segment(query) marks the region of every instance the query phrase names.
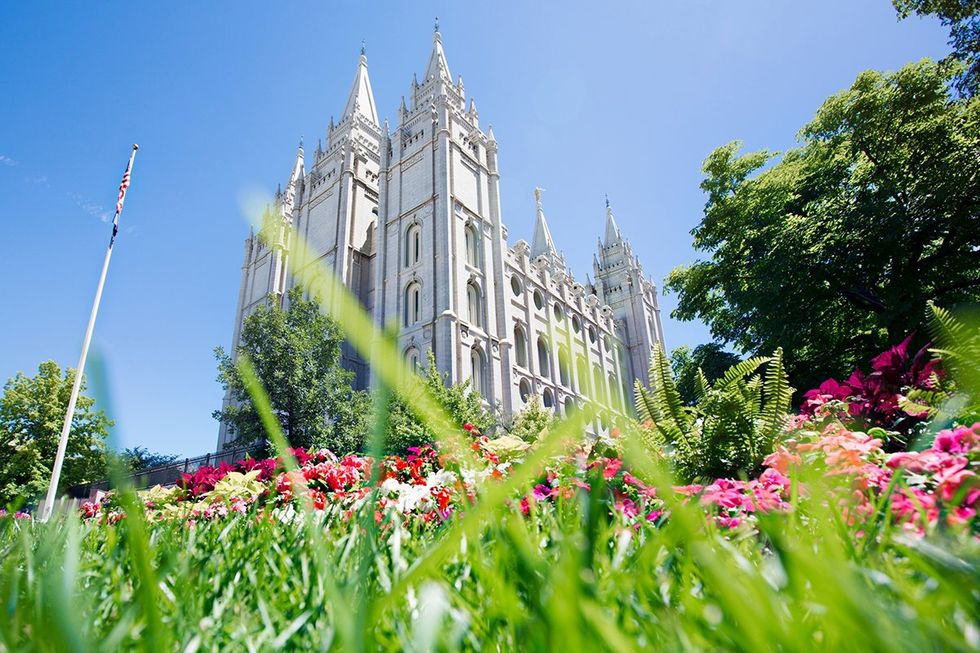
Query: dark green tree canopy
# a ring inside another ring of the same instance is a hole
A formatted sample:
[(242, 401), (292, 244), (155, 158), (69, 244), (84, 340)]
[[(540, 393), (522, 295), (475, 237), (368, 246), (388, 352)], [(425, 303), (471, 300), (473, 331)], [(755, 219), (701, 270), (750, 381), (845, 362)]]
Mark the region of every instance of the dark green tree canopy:
[[(40, 364), (37, 375), (31, 378), (20, 372), (5, 383), (0, 401), (0, 508), (16, 500), (30, 502), (39, 497), (47, 490), (75, 374), (73, 369), (62, 371), (55, 361), (46, 361)], [(103, 411), (94, 409), (95, 399), (84, 395), (86, 385), (83, 379), (72, 422), (60, 483), (60, 490), (79, 484), (104, 478), (106, 459), (106, 439), (112, 423)]]
[[(352, 390), (353, 374), (341, 367), (342, 334), (335, 321), (322, 313), (316, 302), (304, 299), (302, 288), (294, 287), (286, 294), (285, 309), (275, 295), (243, 321), (237, 356), (248, 355), (266, 391), (286, 437), (293, 447), (327, 447), (341, 454), (362, 448), (367, 426), (369, 400), (365, 392)], [(219, 347), (214, 351), (218, 362), (218, 380), (226, 390), (230, 390), (235, 403), (213, 413), (215, 418), (228, 424), (235, 434), (237, 443), (251, 444), (264, 439), (265, 432), (233, 357)]]
[(963, 97), (973, 97), (980, 89), (980, 0), (893, 0), (893, 4), (902, 19), (914, 14), (925, 16), (936, 16), (950, 31), (949, 44), (952, 50), (948, 61), (957, 63), (960, 68), (953, 79), (953, 87)]
[(670, 364), (681, 399), (686, 405), (693, 405), (698, 397), (698, 369), (701, 371), (708, 383), (712, 383), (723, 376), (727, 370), (736, 364), (741, 360), (738, 355), (727, 351), (718, 343), (708, 343), (699, 345), (692, 350), (686, 346), (675, 348), (670, 355)]
[(782, 345), (792, 377), (798, 387), (810, 387), (830, 375), (841, 375), (922, 325), (928, 299), (947, 306), (980, 299), (980, 99), (950, 98), (947, 89), (951, 74), (949, 68), (924, 59), (890, 75), (871, 71), (861, 73), (851, 88), (828, 99), (800, 134), (802, 145), (779, 158), (767, 151), (740, 155), (738, 142), (720, 147), (705, 160), (702, 187), (708, 196), (702, 222), (693, 231), (695, 248), (711, 257), (671, 271), (665, 287), (679, 293), (679, 305), (672, 315), (684, 320), (702, 318), (719, 340), (746, 352), (769, 352)]

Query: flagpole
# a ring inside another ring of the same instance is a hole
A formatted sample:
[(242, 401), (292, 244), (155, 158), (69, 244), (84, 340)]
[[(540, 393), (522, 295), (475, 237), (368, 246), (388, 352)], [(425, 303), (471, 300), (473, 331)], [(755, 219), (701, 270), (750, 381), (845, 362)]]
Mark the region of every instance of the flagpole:
[(112, 234), (106, 251), (96, 292), (82, 346), (81, 353), (75, 373), (73, 384), (50, 481), (46, 497), (41, 509), (40, 520), (45, 521), (51, 516), (54, 506), (75, 409), (86, 362), (89, 346), (93, 332), (115, 240), (118, 230), (118, 220), (122, 211), (126, 188), (128, 187), (134, 159), (139, 146), (134, 143), (121, 186), (113, 222)]

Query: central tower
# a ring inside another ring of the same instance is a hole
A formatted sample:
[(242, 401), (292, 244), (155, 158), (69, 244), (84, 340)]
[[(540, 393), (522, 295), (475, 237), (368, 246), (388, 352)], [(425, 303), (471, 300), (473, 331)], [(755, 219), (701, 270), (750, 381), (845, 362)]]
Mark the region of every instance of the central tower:
[(384, 137), (381, 143), (375, 319), (378, 324), (398, 324), (402, 349), (412, 365), (424, 364), (424, 352), (432, 349), (438, 369), (454, 380), (472, 378), (472, 386), (491, 405), (498, 403), (509, 411), (510, 364), (506, 336), (508, 319), (501, 291), (505, 240), (500, 215), (497, 145), (491, 129), (486, 133), (481, 130), (475, 102), (466, 98), (462, 77), (453, 82), (437, 25), (430, 56), (422, 81), (413, 78), (407, 106), (403, 96), (395, 129)]

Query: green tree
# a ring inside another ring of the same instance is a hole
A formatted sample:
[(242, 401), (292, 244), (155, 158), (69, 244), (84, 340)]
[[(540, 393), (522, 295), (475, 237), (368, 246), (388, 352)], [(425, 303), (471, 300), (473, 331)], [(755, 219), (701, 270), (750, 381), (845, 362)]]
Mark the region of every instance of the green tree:
[(523, 410), (515, 416), (514, 420), (509, 430), (509, 434), (526, 442), (534, 442), (541, 434), (549, 429), (558, 421), (554, 411), (544, 408), (539, 395), (533, 395)]
[[(469, 379), (459, 384), (447, 385), (447, 376), (438, 371), (433, 353), (429, 349), (427, 366), (422, 374), (423, 384), (441, 406), (452, 421), (462, 427), (469, 424), (482, 433), (488, 432), (495, 424), (494, 414), (484, 407), (482, 395), (471, 391)], [(394, 396), (390, 404), (385, 443), (386, 450), (392, 452), (403, 452), (409, 447), (418, 446), (436, 441), (436, 436), (424, 423), (414, 406), (418, 404), (410, 397)]]
[(670, 355), (670, 363), (676, 382), (677, 388), (682, 400), (687, 405), (693, 405), (697, 398), (697, 376), (699, 369), (709, 383), (723, 376), (728, 369), (740, 361), (740, 357), (732, 352), (725, 351), (719, 343), (708, 343), (696, 346), (693, 351), (687, 346), (682, 346), (674, 349)]
[(695, 248), (711, 257), (671, 271), (665, 287), (680, 294), (674, 316), (685, 320), (700, 318), (708, 324), (715, 338), (744, 352), (769, 352), (781, 346), (787, 351), (787, 366), (796, 387), (812, 387), (829, 376), (842, 375), (921, 326), (928, 299), (947, 305), (980, 298), (980, 99), (952, 99), (947, 92), (950, 70), (926, 59), (888, 75), (872, 71), (861, 73), (851, 89), (829, 98), (801, 133), (802, 145), (776, 160), (768, 151), (739, 155), (737, 142), (716, 149), (705, 162), (702, 186), (708, 197), (703, 220), (693, 231)]
[[(304, 299), (302, 288), (294, 287), (288, 292), (284, 309), (275, 297), (243, 320), (237, 356), (248, 355), (266, 391), (287, 440), (293, 447), (327, 447), (339, 453), (362, 449), (371, 405), (366, 392), (352, 390), (353, 374), (341, 366), (342, 335), (335, 321), (321, 312), (316, 302)], [(265, 432), (234, 359), (218, 346), (214, 351), (218, 362), (218, 380), (234, 400), (231, 404), (213, 413), (214, 417), (228, 425), (239, 444), (253, 444), (265, 438)]]
[[(53, 360), (40, 363), (36, 377), (28, 377), (20, 371), (5, 384), (0, 402), (0, 507), (20, 499), (30, 502), (39, 497), (47, 490), (75, 374), (73, 369), (62, 370)], [(94, 409), (95, 399), (83, 395), (86, 385), (83, 379), (72, 422), (59, 488), (63, 490), (74, 485), (104, 478), (108, 429), (113, 425), (103, 411)]]
[(949, 44), (952, 50), (949, 59), (958, 63), (961, 68), (953, 79), (953, 87), (963, 97), (973, 97), (980, 89), (980, 0), (893, 0), (893, 4), (903, 20), (914, 13), (923, 16), (934, 16), (940, 19), (941, 23), (950, 30)]
[(118, 455), (121, 460), (124, 469), (136, 472), (172, 463), (178, 459), (177, 454), (163, 454), (155, 452), (151, 452), (148, 448), (137, 446), (138, 447), (128, 448)]

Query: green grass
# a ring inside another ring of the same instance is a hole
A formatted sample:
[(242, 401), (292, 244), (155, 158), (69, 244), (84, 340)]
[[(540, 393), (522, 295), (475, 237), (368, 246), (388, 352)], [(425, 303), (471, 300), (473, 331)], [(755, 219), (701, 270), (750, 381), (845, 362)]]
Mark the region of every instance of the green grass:
[[(759, 518), (758, 529), (723, 533), (699, 507), (685, 504), (670, 489), (674, 479), (652, 463), (635, 440), (625, 439), (624, 457), (638, 475), (658, 487), (672, 514), (660, 527), (622, 528), (597, 490), (522, 515), (515, 503), (548, 460), (581, 434), (595, 407), (589, 407), (555, 427), (508, 477), (484, 488), (476, 505), (441, 526), (406, 530), (374, 520), (374, 494), (354, 516), (299, 512), (287, 523), (256, 513), (188, 526), (180, 521), (146, 523), (132, 490), (120, 490), (127, 517), (115, 525), (86, 524), (67, 514), (46, 524), (0, 518), (0, 651), (390, 650), (679, 651), (958, 651), (980, 649), (980, 549), (973, 535), (936, 532), (921, 540), (906, 537), (882, 519), (863, 535), (844, 522), (821, 476), (794, 477), (808, 492), (792, 512)], [(405, 365), (391, 339), (378, 334), (355, 300), (332, 276), (307, 266), (296, 274), (340, 324), (354, 346), (381, 374), (375, 414), (384, 415), (390, 392), (418, 398), (415, 406), (444, 445), (469, 451), (458, 430)], [(263, 392), (245, 362), (243, 368), (273, 443), (281, 453), (284, 444)], [(290, 239), (294, 261), (313, 260), (295, 232)], [(384, 419), (376, 422), (370, 449), (378, 454)]]
[[(759, 536), (723, 537), (698, 509), (675, 504), (672, 518), (659, 529), (622, 530), (592, 493), (577, 498), (527, 516), (508, 506), (473, 513), (443, 528), (402, 534), (400, 545), (393, 542), (395, 529), (365, 527), (374, 521), (297, 513), (295, 522), (257, 521), (254, 515), (187, 526), (180, 522), (145, 524), (135, 512), (115, 526), (84, 525), (71, 516), (44, 525), (5, 520), (0, 526), (1, 649), (54, 651), (143, 650), (544, 650), (577, 651), (614, 650), (880, 650), (913, 651), (977, 650), (978, 549), (975, 540), (933, 538), (920, 541), (884, 529), (873, 546), (854, 546), (860, 539), (825, 507), (763, 519)], [(466, 537), (451, 538), (466, 523)]]

